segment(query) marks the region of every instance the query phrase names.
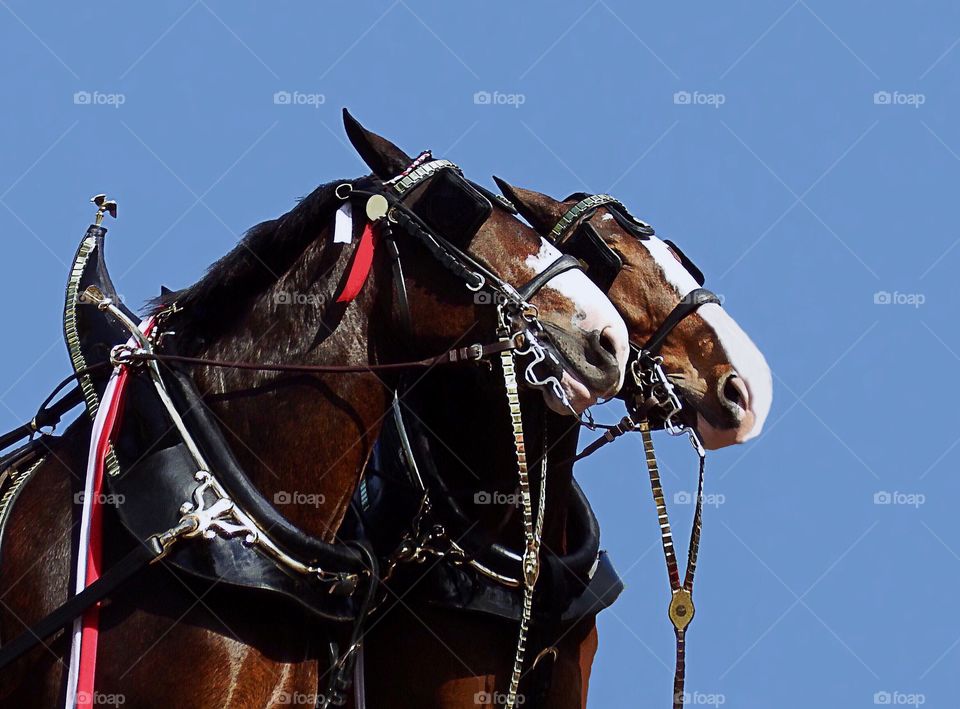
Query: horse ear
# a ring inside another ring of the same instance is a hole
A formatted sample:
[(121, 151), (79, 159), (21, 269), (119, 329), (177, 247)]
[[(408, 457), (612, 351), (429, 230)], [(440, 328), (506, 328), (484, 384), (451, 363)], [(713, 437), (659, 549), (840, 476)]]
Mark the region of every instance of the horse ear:
[(546, 234), (551, 230), (567, 211), (567, 207), (562, 203), (544, 194), (533, 191), (515, 187), (494, 175), (493, 179), (506, 197), (515, 204), (519, 212), (534, 228), (539, 234)]
[(367, 130), (344, 108), (343, 115), (345, 130), (350, 141), (364, 161), (376, 176), (382, 179), (388, 179), (396, 175), (409, 166), (413, 159), (390, 141), (378, 135)]

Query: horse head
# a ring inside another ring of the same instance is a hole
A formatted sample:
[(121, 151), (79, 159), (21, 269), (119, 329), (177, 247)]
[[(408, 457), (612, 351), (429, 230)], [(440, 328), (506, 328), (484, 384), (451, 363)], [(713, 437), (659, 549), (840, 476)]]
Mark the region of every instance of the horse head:
[[(631, 343), (639, 349), (652, 337), (680, 303), (702, 285), (702, 274), (677, 246), (654, 235), (652, 229), (630, 216), (615, 199), (571, 216), (570, 211), (588, 196), (575, 193), (561, 202), (541, 193), (515, 187), (497, 178), (498, 185), (526, 219), (542, 234), (557, 234), (561, 221), (570, 214), (569, 222), (563, 222), (561, 250), (572, 249), (589, 264), (592, 277), (601, 285), (626, 321)], [(714, 449), (748, 440), (760, 434), (772, 402), (772, 376), (762, 353), (720, 304), (707, 301), (677, 323), (662, 342), (663, 367), (685, 403), (680, 420), (696, 429), (705, 447)], [(583, 225), (575, 245), (570, 238)]]
[[(554, 371), (545, 377), (528, 369), (541, 363), (528, 361), (526, 381), (532, 384), (554, 377), (560, 387), (542, 387), (546, 401), (555, 411), (566, 412), (572, 407), (578, 414), (599, 399), (615, 395), (623, 382), (629, 351), (626, 325), (606, 296), (589, 279), (576, 262), (558, 269), (562, 253), (516, 217), (502, 202), (481, 187), (463, 180), (461, 185), (434, 187), (439, 174), (415, 183), (403, 197), (404, 203), (415, 212), (428, 213), (424, 220), (439, 230), (454, 246), (518, 292), (532, 307), (541, 328), (536, 332), (529, 332), (549, 354), (548, 370), (552, 362)], [(474, 323), (490, 317), (490, 300), (460, 290), (460, 299), (446, 295), (436, 286), (445, 277), (429, 259), (417, 259), (408, 267), (411, 325), (416, 339), (423, 343), (458, 337)], [(348, 137), (381, 184), (402, 185), (403, 176), (411, 174), (411, 166), (424, 165), (426, 153), (415, 159), (388, 140), (364, 128), (345, 110), (344, 117)], [(439, 193), (449, 200), (441, 211), (431, 204)], [(467, 199), (458, 199), (457, 190), (469, 191)], [(475, 207), (487, 203), (487, 209)]]

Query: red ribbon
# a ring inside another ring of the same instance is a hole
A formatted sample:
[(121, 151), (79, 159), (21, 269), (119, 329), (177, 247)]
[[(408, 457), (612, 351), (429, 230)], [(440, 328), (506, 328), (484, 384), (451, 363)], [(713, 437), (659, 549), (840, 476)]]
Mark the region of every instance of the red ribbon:
[(371, 271), (376, 242), (376, 234), (373, 223), (367, 222), (365, 226), (357, 248), (344, 286), (336, 302), (341, 303), (348, 303), (354, 300), (361, 290)]

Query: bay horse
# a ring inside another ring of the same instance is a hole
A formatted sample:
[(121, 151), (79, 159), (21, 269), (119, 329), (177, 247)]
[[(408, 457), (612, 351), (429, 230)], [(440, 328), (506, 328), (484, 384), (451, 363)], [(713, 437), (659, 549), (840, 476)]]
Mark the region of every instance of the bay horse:
[[(420, 242), (396, 238), (403, 260), (404, 309), (400, 307), (395, 266), (380, 247), (364, 286), (350, 303), (336, 303), (360, 246), (332, 244), (344, 183), (379, 189), (381, 178), (323, 184), (285, 215), (256, 226), (194, 286), (163, 297), (155, 310), (172, 312), (169, 337), (180, 353), (204, 360), (289, 363), (304, 367), (327, 364), (368, 365), (422, 359), (494, 332), (497, 310), (468, 290)], [(257, 707), (320, 701), (321, 679), (329, 669), (326, 637), (332, 630), (292, 604), (183, 575), (163, 561), (138, 576), (101, 608), (95, 702), (140, 707)], [(400, 379), (398, 374), (375, 372), (340, 375), (265, 372), (254, 369), (195, 366), (189, 371), (252, 485), (278, 505), (289, 522), (318, 539), (333, 543)], [(5, 642), (68, 598), (76, 532), (78, 473), (83, 470), (90, 425), (82, 416), (61, 437), (44, 437), (45, 452), (17, 459), (15, 502), (5, 512), (0, 580), (0, 627)], [(559, 385), (536, 393), (551, 409), (581, 409), (617, 390), (624, 376), (627, 349), (625, 324), (602, 293), (578, 270), (558, 275), (530, 299), (564, 370), (555, 374)], [(487, 216), (463, 250), (463, 257), (517, 288), (544, 274), (560, 253), (506, 211), (496, 207)], [(0, 676), (0, 706), (55, 706), (63, 692), (69, 636), (65, 633), (22, 658)], [(400, 176), (416, 162), (387, 140), (367, 131), (345, 113), (348, 136), (377, 175)], [(468, 407), (476, 391), (460, 388), (460, 374), (453, 367), (428, 373), (439, 382), (449, 370), (445, 393)], [(128, 543), (113, 515), (106, 517), (106, 567)], [(435, 177), (414, 186), (404, 201), (415, 210)], [(416, 391), (416, 376), (405, 390)], [(358, 244), (359, 227), (349, 241)]]
[[(439, 709), (474, 706), (490, 709), (504, 705), (513, 665), (516, 623), (485, 614), (460, 610), (467, 605), (425, 590), (438, 575), (432, 567), (427, 573), (414, 569), (404, 585), (410, 592), (370, 629), (365, 642), (366, 693), (369, 707), (435, 707)], [(562, 222), (564, 238), (583, 227), (590, 231), (557, 244), (588, 262), (588, 273), (609, 296), (627, 322), (631, 344), (638, 349), (648, 342), (688, 294), (698, 289), (703, 276), (677, 246), (639, 229), (619, 203), (577, 193), (562, 201), (497, 180), (500, 189), (539, 233), (550, 236)], [(664, 368), (684, 404), (672, 424), (692, 426), (705, 448), (714, 449), (746, 441), (760, 434), (772, 400), (771, 374), (761, 352), (719, 304), (706, 301), (673, 324), (659, 349)], [(442, 406), (442, 392), (436, 389), (430, 399), (426, 385), (404, 408), (421, 405), (410, 417), (423, 425), (428, 442), (421, 450), (451, 490), (489, 490), (488, 470), (501, 490), (515, 491), (512, 463), (494, 443), (503, 431), (488, 431), (502, 402), (487, 396), (488, 409), (473, 408), (468, 418)], [(547, 626), (532, 654), (550, 648), (546, 683), (539, 687), (529, 659), (525, 669), (527, 695), (520, 696), (516, 705), (569, 709), (586, 706), (590, 670), (598, 642), (594, 610), (563, 625), (542, 617)], [(527, 439), (534, 442), (536, 462), (547, 448), (546, 474), (549, 480), (543, 548), (554, 559), (570, 552), (568, 508), (572, 495), (572, 470), (579, 434), (576, 422), (531, 416)], [(487, 541), (523, 549), (516, 505), (469, 505), (469, 515)], [(563, 221), (584, 200), (590, 207)], [(550, 587), (541, 591), (540, 601), (549, 604)], [(620, 395), (630, 398), (629, 385)], [(539, 423), (547, 422), (546, 438)], [(479, 481), (474, 471), (486, 473)]]

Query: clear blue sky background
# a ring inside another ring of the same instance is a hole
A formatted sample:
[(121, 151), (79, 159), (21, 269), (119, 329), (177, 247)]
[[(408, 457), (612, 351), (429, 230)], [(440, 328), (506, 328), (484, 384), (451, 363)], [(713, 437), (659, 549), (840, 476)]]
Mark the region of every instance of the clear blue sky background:
[[(776, 396), (767, 431), (759, 441), (710, 455), (708, 489), (719, 503), (706, 512), (696, 620), (689, 634), (689, 688), (701, 705), (721, 694), (725, 707), (857, 707), (922, 698), (927, 707), (956, 707), (958, 700), (960, 553), (955, 511), (957, 499), (958, 236), (960, 9), (955, 3), (798, 2), (656, 3), (443, 2), (299, 3), (236, 2), (100, 3), (93, 7), (0, 0), (0, 65), (4, 66), (0, 142), (0, 227), (3, 235), (1, 331), (4, 335), (0, 420), (5, 428), (21, 421), (69, 366), (59, 332), (66, 266), (91, 215), (87, 197), (103, 190), (120, 201), (121, 219), (110, 227), (109, 261), (127, 302), (138, 306), (164, 283), (176, 288), (192, 281), (250, 225), (284, 211), (316, 184), (364, 171), (342, 136), (339, 111), (342, 105), (413, 153), (428, 146), (481, 180), (492, 174), (553, 194), (610, 190), (695, 257), (731, 312), (764, 350), (775, 374)], [(603, 524), (604, 541), (626, 579), (627, 591), (601, 619), (601, 642), (591, 690), (591, 707), (666, 707), (670, 694), (673, 636), (665, 614), (667, 589), (651, 497), (636, 441), (624, 441), (578, 469)], [(682, 441), (664, 440), (668, 498), (694, 485), (694, 461)], [(273, 103), (277, 91), (324, 97), (286, 105)], [(473, 101), (478, 90), (523, 98), (483, 105)], [(683, 547), (691, 506), (674, 506)], [(883, 290), (914, 304), (874, 303)], [(892, 493), (892, 504), (874, 504), (880, 492)], [(675, 103), (675, 92), (690, 92), (690, 103)], [(75, 103), (75, 92), (89, 92), (90, 103)]]

